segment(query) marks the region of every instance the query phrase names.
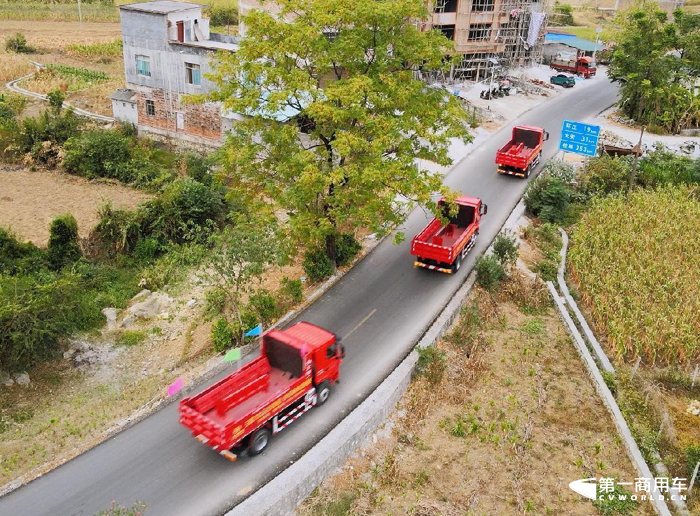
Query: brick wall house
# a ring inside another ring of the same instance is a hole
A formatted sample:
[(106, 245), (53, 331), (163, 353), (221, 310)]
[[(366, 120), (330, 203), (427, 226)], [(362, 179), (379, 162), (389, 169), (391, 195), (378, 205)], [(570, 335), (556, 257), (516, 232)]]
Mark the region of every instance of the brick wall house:
[[(235, 52), (237, 48), (237, 38), (209, 32), (209, 19), (202, 17), (202, 4), (158, 0), (144, 3), (121, 5), (120, 9), (126, 81), (126, 89), (120, 89), (112, 95), (115, 118), (137, 125), (140, 132), (148, 132), (197, 144), (216, 146), (221, 144), (225, 132), (238, 117), (222, 111), (220, 103), (193, 104), (182, 101), (185, 95), (209, 93), (215, 86), (204, 76), (211, 71), (211, 60), (214, 53), (221, 50)], [(130, 94), (137, 116), (126, 116), (122, 100)]]

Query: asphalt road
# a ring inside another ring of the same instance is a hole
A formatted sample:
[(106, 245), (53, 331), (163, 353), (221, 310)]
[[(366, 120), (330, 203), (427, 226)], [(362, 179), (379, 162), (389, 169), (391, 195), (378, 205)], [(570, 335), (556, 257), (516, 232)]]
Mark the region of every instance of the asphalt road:
[(413, 267), (409, 251), (409, 239), (427, 223), (428, 216), (419, 208), (411, 214), (403, 227), (408, 239), (399, 246), (387, 239), (299, 317), (327, 328), (342, 336), (348, 353), (341, 369), (341, 381), (325, 405), (315, 409), (273, 439), (265, 454), (231, 463), (195, 440), (178, 422), (177, 403), (170, 405), (79, 457), (0, 499), (0, 515), (90, 516), (108, 507), (113, 500), (127, 506), (138, 500), (148, 504), (147, 515), (220, 515), (268, 481), (307, 450), (374, 389), (408, 353), (471, 270), (477, 257), (484, 251), (522, 195), (526, 184), (525, 180), (497, 175), (493, 161), (497, 148), (507, 141), (512, 125), (525, 124), (545, 127), (552, 135), (542, 154), (545, 159), (555, 155), (563, 119), (582, 120), (603, 110), (615, 102), (618, 88), (599, 77), (596, 84), (549, 101), (533, 109), (497, 133), (451, 170), (444, 181), (451, 187), (466, 194), (482, 198), (489, 207), (489, 212), (483, 219), (479, 239), (457, 275), (445, 275)]

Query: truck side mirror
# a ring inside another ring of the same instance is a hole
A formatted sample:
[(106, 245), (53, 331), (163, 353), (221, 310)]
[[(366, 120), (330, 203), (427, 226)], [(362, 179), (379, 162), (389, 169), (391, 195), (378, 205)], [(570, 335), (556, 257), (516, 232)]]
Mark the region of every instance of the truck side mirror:
[(487, 205), (482, 203), (479, 208), (479, 211), (480, 215), (484, 215), (487, 214), (488, 208), (488, 206)]
[(549, 133), (545, 131), (544, 134), (543, 141), (545, 141), (549, 140), (550, 135), (549, 134)]

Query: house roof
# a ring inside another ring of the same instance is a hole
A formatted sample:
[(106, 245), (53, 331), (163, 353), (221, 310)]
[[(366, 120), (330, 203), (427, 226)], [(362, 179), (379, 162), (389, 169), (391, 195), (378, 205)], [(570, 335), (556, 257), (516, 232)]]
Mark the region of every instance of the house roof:
[(544, 44), (553, 44), (557, 43), (572, 47), (578, 50), (587, 52), (600, 51), (606, 48), (606, 45), (599, 44), (571, 35), (560, 33), (554, 33), (548, 32), (545, 37)]
[(127, 4), (119, 6), (121, 9), (134, 11), (147, 12), (158, 14), (166, 14), (196, 9), (201, 9), (206, 6), (200, 4), (174, 1), (170, 0), (157, 0), (155, 1), (140, 3)]
[(135, 102), (135, 91), (127, 89), (122, 89), (118, 89), (110, 95), (110, 99), (117, 101), (127, 102), (131, 102), (131, 103)]

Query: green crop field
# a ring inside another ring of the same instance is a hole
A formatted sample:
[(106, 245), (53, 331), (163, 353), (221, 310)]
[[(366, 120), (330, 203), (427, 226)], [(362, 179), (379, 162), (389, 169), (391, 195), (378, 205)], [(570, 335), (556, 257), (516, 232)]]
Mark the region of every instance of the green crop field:
[(609, 347), (621, 357), (631, 359), (640, 355), (648, 362), (684, 363), (700, 357), (700, 232), (700, 203), (697, 199), (697, 192), (686, 188), (670, 188), (656, 191), (637, 191), (628, 196), (615, 196), (597, 200), (584, 214), (573, 235), (570, 253), (570, 273), (597, 327), (607, 338)]

